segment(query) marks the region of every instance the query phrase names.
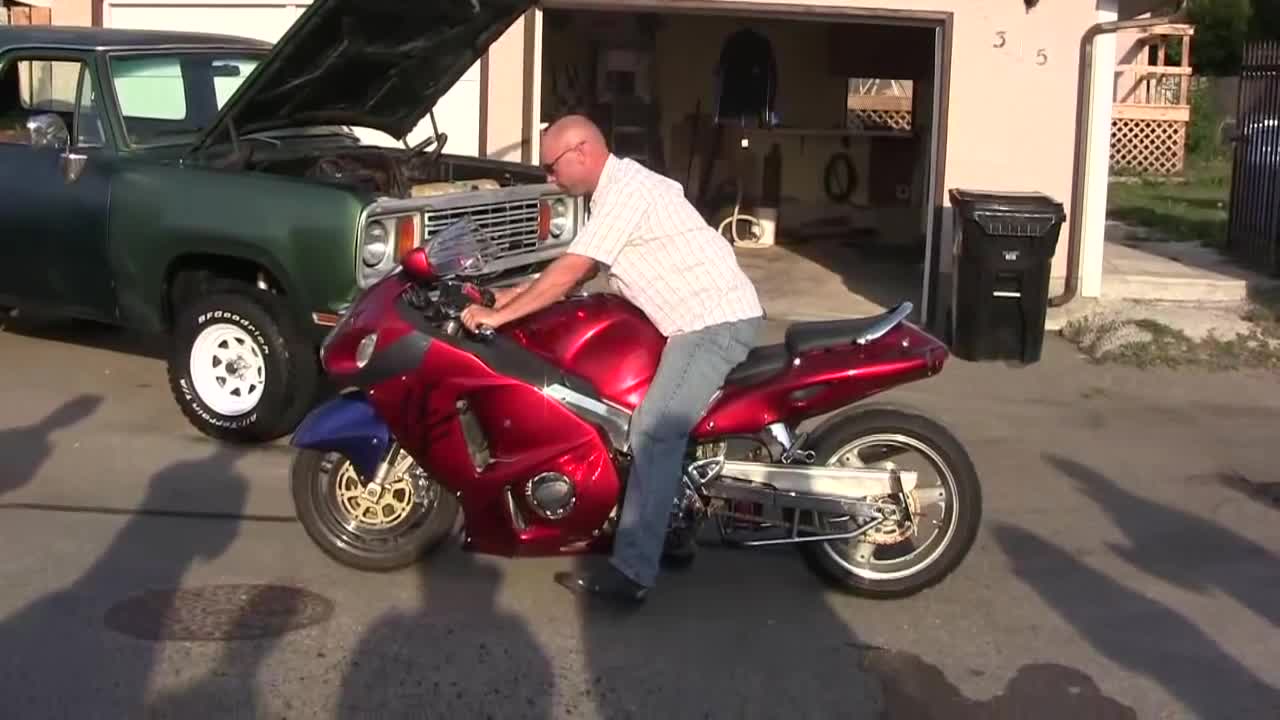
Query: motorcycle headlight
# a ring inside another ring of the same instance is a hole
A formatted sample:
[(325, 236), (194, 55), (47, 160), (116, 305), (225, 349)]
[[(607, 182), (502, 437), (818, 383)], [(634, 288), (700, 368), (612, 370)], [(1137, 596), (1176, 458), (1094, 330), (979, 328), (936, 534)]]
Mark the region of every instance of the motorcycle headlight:
[(355, 354), (355, 361), (358, 368), (364, 368), (370, 360), (377, 342), (377, 332), (368, 335), (362, 339), (357, 347)]
[(567, 200), (563, 198), (557, 198), (550, 202), (550, 219), (549, 232), (552, 237), (559, 238), (563, 236), (569, 228), (571, 223), (570, 206)]
[(361, 254), (362, 262), (368, 267), (372, 268), (380, 266), (387, 258), (389, 250), (388, 231), (383, 223), (376, 221), (372, 221), (365, 227)]

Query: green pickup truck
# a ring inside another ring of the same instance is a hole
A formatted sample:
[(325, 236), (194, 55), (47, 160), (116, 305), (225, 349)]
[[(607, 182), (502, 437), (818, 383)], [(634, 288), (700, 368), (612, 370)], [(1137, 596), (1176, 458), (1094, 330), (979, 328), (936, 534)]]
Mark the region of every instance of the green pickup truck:
[[(194, 426), (211, 437), (257, 443), (290, 434), (324, 386), (317, 359), (317, 347), (358, 292), (396, 268), (398, 256), (459, 220), (469, 217), (502, 248), (494, 281), (529, 275), (562, 253), (585, 218), (583, 202), (548, 184), (539, 167), (444, 154), (447, 137), (437, 132), (411, 147), (404, 138), (431, 114), (434, 104), (530, 4), (529, 0), (316, 0), (275, 46), (242, 38), (181, 33), (25, 26), (0, 27), (0, 307), (101, 321), (171, 338), (168, 376), (176, 401)], [(353, 128), (377, 130), (400, 143), (364, 144)]]

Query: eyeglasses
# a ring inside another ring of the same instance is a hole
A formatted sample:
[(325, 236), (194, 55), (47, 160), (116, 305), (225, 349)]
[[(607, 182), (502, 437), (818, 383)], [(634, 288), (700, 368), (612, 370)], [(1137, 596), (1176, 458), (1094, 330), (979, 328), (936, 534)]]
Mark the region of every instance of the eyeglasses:
[(553, 174), (556, 166), (568, 153), (579, 149), (587, 143), (585, 141), (581, 141), (565, 150), (549, 163), (542, 164), (542, 169), (548, 174)]

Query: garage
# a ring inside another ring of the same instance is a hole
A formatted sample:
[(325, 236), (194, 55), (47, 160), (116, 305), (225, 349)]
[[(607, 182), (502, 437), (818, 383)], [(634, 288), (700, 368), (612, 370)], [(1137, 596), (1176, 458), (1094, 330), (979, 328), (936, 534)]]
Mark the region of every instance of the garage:
[(933, 283), (926, 260), (939, 241), (934, 208), (941, 204), (939, 156), (943, 109), (939, 97), (945, 74), (941, 54), (946, 19), (864, 16), (775, 11), (629, 10), (621, 3), (548, 3), (541, 17), (540, 119), (544, 124), (568, 113), (586, 114), (599, 124), (617, 155), (632, 158), (683, 184), (688, 198), (739, 248), (744, 266), (754, 263), (751, 249), (782, 246), (840, 277), (849, 295), (803, 313), (811, 317), (865, 315), (909, 299), (919, 311), (928, 307)]
[[(234, 0), (227, 2), (211, 0), (104, 0), (103, 23), (106, 27), (202, 32), (242, 36), (275, 43), (306, 9), (310, 2), (280, 2), (276, 0)], [(477, 155), (479, 148), (480, 69), (478, 61), (442, 99), (436, 107), (436, 119), (440, 130), (448, 134), (447, 152), (465, 155)], [(356, 128), (356, 132), (367, 142), (382, 144), (400, 144), (380, 132)], [(425, 119), (409, 136), (408, 142), (414, 144), (431, 133), (430, 121)]]

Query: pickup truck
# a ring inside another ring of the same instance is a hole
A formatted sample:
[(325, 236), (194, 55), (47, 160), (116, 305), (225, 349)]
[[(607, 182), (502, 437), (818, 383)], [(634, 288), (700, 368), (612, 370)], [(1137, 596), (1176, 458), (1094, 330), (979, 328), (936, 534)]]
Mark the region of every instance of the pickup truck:
[[(243, 38), (190, 33), (28, 26), (0, 27), (0, 271), (0, 307), (92, 320), (168, 337), (168, 377), (173, 395), (188, 421), (208, 436), (236, 442), (269, 441), (291, 432), (325, 385), (316, 356), (319, 345), (357, 293), (396, 268), (399, 256), (464, 218), (490, 234), (501, 250), (492, 282), (532, 274), (562, 253), (585, 218), (582, 200), (565, 195), (535, 166), (444, 154), (447, 136), (437, 131), (432, 106), (530, 5), (529, 0), (316, 0), (275, 45)], [(352, 128), (375, 129), (396, 142), (365, 143)], [(429, 118), (434, 132), (412, 147), (404, 139)]]

